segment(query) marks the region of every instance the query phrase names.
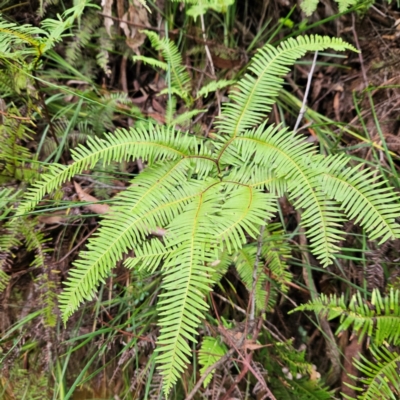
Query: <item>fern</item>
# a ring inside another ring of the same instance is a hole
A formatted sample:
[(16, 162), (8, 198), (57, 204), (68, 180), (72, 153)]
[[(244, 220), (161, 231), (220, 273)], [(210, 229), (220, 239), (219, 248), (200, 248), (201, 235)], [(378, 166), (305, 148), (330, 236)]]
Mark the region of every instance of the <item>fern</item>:
[[(283, 41), (278, 48), (267, 45), (257, 53), (247, 73), (230, 96), (231, 102), (223, 106), (223, 112), (216, 125), (217, 131), (212, 139), (195, 137), (169, 126), (157, 126), (142, 123), (129, 130), (119, 129), (103, 138), (88, 138), (86, 146), (80, 145), (72, 151), (73, 163), (67, 166), (52, 165), (42, 179), (31, 187), (16, 211), (15, 219), (26, 215), (44, 198), (74, 176), (101, 163), (105, 165), (140, 158), (146, 162), (147, 168), (132, 180), (132, 186), (112, 199), (111, 211), (103, 216), (100, 227), (71, 271), (65, 289), (58, 299), (64, 323), (84, 300), (91, 299), (98, 284), (106, 279), (115, 264), (133, 250), (138, 257), (124, 261), (129, 268), (142, 268), (153, 271), (160, 266), (163, 275), (162, 290), (158, 304), (160, 331), (157, 360), (164, 379), (164, 390), (167, 394), (181, 375), (191, 356), (189, 341), (196, 342), (197, 328), (207, 311), (206, 297), (227, 266), (225, 253), (230, 256), (249, 250), (254, 261), (254, 251), (246, 247), (250, 237), (257, 238), (261, 227), (276, 213), (276, 198), (286, 192), (296, 207), (302, 210), (302, 221), (312, 242), (312, 250), (324, 265), (331, 264), (338, 249), (338, 241), (344, 236), (340, 226), (345, 216), (355, 217), (371, 237), (397, 238), (400, 231), (395, 219), (400, 216), (400, 209), (390, 189), (383, 189), (375, 177), (368, 174), (364, 182), (360, 182), (357, 167), (346, 167), (347, 159), (339, 157), (324, 160), (301, 135), (294, 135), (280, 126), (267, 125), (264, 121), (282, 85), (281, 75), (285, 74), (291, 65), (308, 50), (317, 51), (331, 47), (336, 50), (354, 49), (341, 40), (314, 36)], [(173, 90), (189, 100), (190, 76), (181, 68), (181, 60), (176, 48), (167, 39), (159, 39), (154, 33), (147, 33), (155, 47), (161, 51), (170, 68)], [(277, 281), (283, 285), (291, 279), (285, 268), (285, 253), (274, 255), (274, 248), (282, 246), (282, 237), (273, 235), (271, 240), (267, 234), (262, 242), (262, 253)], [(166, 230), (163, 240), (149, 239), (150, 234), (160, 228)], [(366, 208), (365, 212), (357, 213), (360, 207)], [(266, 277), (260, 269), (261, 282)], [(247, 274), (242, 274), (246, 285)]]
[[(354, 359), (354, 366), (367, 377), (360, 380), (365, 385), (367, 389), (351, 386), (354, 390), (364, 392), (356, 399), (371, 400), (375, 398), (397, 399), (400, 392), (400, 382), (398, 371), (399, 355), (395, 352), (390, 351), (384, 347), (388, 343), (398, 347), (400, 340), (400, 312), (399, 291), (391, 289), (388, 296), (382, 297), (378, 290), (374, 288), (370, 304), (362, 299), (360, 292), (353, 296), (348, 306), (347, 306), (343, 295), (339, 299), (335, 296), (328, 297), (323, 295), (319, 298), (311, 301), (307, 304), (297, 307), (294, 311), (312, 310), (319, 313), (325, 314), (328, 319), (340, 318), (340, 323), (336, 333), (347, 330), (351, 325), (361, 341), (366, 334), (374, 344), (370, 349), (374, 362), (369, 361), (365, 356), (360, 355), (360, 360)], [(356, 380), (359, 378), (351, 377)]]
[[(361, 371), (365, 376), (365, 378), (360, 379), (360, 383), (366, 386), (366, 389), (349, 385), (350, 387), (359, 392), (364, 392), (356, 398), (362, 400), (387, 399), (397, 400), (400, 395), (400, 380), (399, 369), (400, 355), (396, 352), (384, 347), (377, 348), (376, 346), (372, 346), (370, 350), (374, 360), (373, 362), (369, 360), (364, 356), (360, 354), (360, 360), (354, 360), (354, 363), (357, 369)], [(347, 399), (351, 399), (349, 396), (343, 395)]]
[[(339, 10), (340, 14), (346, 11), (351, 7), (356, 5), (358, 9), (366, 9), (370, 7), (374, 2), (373, 0), (335, 0), (338, 5)], [(316, 10), (319, 2), (318, 0), (302, 0), (301, 7), (305, 14), (309, 16)]]
[[(217, 339), (212, 337), (204, 337), (199, 352), (199, 362), (201, 366), (200, 373), (203, 375), (207, 369), (225, 355), (227, 351), (226, 346)], [(205, 386), (206, 388), (212, 379), (215, 370), (213, 370), (206, 378), (203, 383), (204, 388)]]
[[(187, 102), (191, 103), (191, 79), (186, 69), (182, 64), (182, 57), (176, 45), (170, 40), (166, 38), (161, 38), (155, 33), (147, 30), (143, 31), (149, 38), (153, 47), (158, 51), (160, 51), (167, 65), (171, 80), (171, 87), (169, 88), (172, 94), (176, 94)], [(154, 60), (151, 65), (156, 66), (160, 66), (161, 64)], [(142, 59), (145, 60), (149, 63), (149, 59)]]
[[(41, 24), (41, 28), (33, 27), (29, 25), (19, 25), (5, 21), (3, 18), (0, 18), (0, 31), (1, 35), (0, 44), (0, 53), (2, 58), (8, 59), (21, 63), (30, 56), (34, 56), (34, 61), (28, 64), (32, 67), (36, 67), (37, 63), (42, 55), (53, 47), (57, 42), (61, 40), (67, 29), (71, 28), (75, 20), (80, 17), (87, 6), (92, 6), (88, 0), (83, 0), (73, 7), (68, 9), (64, 12), (63, 16), (56, 20), (50, 19), (43, 20)], [(25, 63), (25, 68), (29, 67)]]
[(343, 295), (339, 298), (335, 296), (329, 297), (323, 295), (319, 298), (312, 300), (308, 303), (298, 307), (293, 311), (299, 311), (312, 310), (316, 312), (325, 314), (328, 319), (332, 319), (340, 317), (340, 324), (337, 330), (337, 333), (348, 329), (352, 324), (354, 330), (357, 332), (360, 340), (366, 335), (373, 339), (374, 344), (378, 346), (387, 341), (395, 345), (400, 345), (400, 314), (399, 291), (391, 289), (389, 295), (383, 298), (377, 289), (374, 289), (370, 305), (363, 300), (359, 292), (353, 296), (348, 306), (347, 306)]

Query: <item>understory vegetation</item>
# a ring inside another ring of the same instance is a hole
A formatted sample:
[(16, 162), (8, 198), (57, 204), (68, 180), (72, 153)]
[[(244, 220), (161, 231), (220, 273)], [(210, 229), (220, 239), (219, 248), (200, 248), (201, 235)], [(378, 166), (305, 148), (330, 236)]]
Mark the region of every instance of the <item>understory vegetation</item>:
[(0, 12), (0, 399), (13, 399), (305, 399), (398, 399), (400, 395), (400, 306), (399, 97), (398, 4), (367, 1), (239, 2), (232, 0), (143, 1), (80, 0), (76, 1), (1, 2)]

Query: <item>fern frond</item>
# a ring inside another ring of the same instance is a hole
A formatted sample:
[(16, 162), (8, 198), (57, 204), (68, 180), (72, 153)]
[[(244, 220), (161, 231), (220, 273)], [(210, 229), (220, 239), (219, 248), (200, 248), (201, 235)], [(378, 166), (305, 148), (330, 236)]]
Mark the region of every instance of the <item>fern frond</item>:
[[(364, 392), (356, 398), (360, 400), (390, 399), (395, 400), (399, 398), (400, 394), (400, 378), (399, 371), (400, 355), (395, 351), (382, 347), (371, 346), (370, 350), (374, 360), (372, 361), (368, 360), (364, 355), (360, 354), (360, 360), (354, 359), (354, 364), (358, 370), (362, 372), (366, 377), (359, 380), (367, 387), (365, 388), (356, 387), (348, 385), (357, 392)], [(351, 399), (350, 397), (343, 394), (344, 398)]]
[(318, 313), (323, 313), (329, 320), (340, 317), (340, 324), (337, 330), (337, 333), (348, 329), (352, 324), (354, 330), (357, 332), (360, 342), (365, 335), (371, 338), (374, 344), (378, 346), (382, 344), (386, 341), (395, 345), (400, 345), (400, 294), (398, 290), (391, 289), (388, 296), (382, 297), (377, 289), (374, 289), (371, 300), (371, 306), (366, 303), (362, 298), (359, 291), (353, 296), (348, 306), (347, 306), (343, 295), (339, 298), (334, 295), (330, 297), (322, 295), (306, 304), (297, 307), (294, 311), (302, 311), (309, 310)]
[(277, 177), (275, 172), (270, 168), (253, 165), (247, 166), (245, 165), (240, 168), (232, 168), (229, 174), (225, 179), (228, 181), (233, 181), (244, 184), (259, 190), (264, 190), (264, 189), (278, 197), (282, 197), (287, 190), (287, 180), (283, 177)]
[[(220, 359), (226, 354), (227, 350), (225, 345), (217, 338), (205, 336), (202, 341), (198, 356), (199, 362), (201, 366), (200, 370), (200, 374), (203, 375), (208, 368)], [(206, 378), (203, 383), (203, 387), (207, 387), (211, 380), (215, 371), (214, 369)]]
[(160, 372), (164, 377), (164, 392), (168, 393), (180, 376), (191, 354), (191, 349), (186, 340), (195, 341), (196, 330), (208, 307), (203, 296), (210, 291), (212, 283), (211, 278), (213, 269), (207, 264), (215, 260), (216, 252), (210, 246), (213, 240), (215, 231), (213, 217), (216, 211), (219, 198), (215, 199), (216, 191), (208, 191), (187, 206), (183, 213), (176, 217), (168, 227), (168, 234), (166, 238), (166, 248), (173, 247), (177, 248), (166, 261), (163, 267), (164, 277), (162, 286), (165, 292), (161, 296), (158, 306), (161, 329), (158, 341), (160, 353), (157, 357)]
[[(186, 1), (188, 4), (193, 3), (194, 5), (189, 8), (186, 13), (187, 15), (191, 16), (196, 20), (198, 16), (203, 15), (210, 9), (211, 9), (217, 12), (223, 13), (227, 12), (228, 7), (233, 4), (235, 0), (205, 0), (201, 1)], [(172, 0), (175, 1), (177, 0)]]
[(263, 239), (261, 250), (262, 250), (262, 255), (266, 262), (272, 274), (272, 278), (279, 286), (281, 291), (286, 292), (288, 291), (287, 283), (292, 282), (292, 275), (288, 270), (287, 262), (291, 256), (291, 251), (280, 225), (281, 224), (270, 224), (265, 228)]
[(236, 83), (236, 81), (232, 80), (224, 80), (223, 79), (216, 81), (212, 81), (204, 85), (197, 93), (197, 94), (196, 98), (205, 97), (207, 97), (210, 93), (227, 87), (232, 85)]
[(158, 160), (183, 158), (197, 151), (197, 142), (196, 138), (182, 135), (167, 127), (149, 125), (148, 130), (140, 126), (129, 131), (122, 129), (116, 131), (112, 134), (106, 135), (104, 139), (89, 137), (86, 146), (80, 146), (71, 151), (74, 163), (68, 166), (53, 164), (42, 178), (41, 182), (33, 185), (18, 208), (16, 213), (17, 217), (25, 214), (34, 208), (39, 201), (47, 194), (58, 188), (64, 183), (87, 168), (93, 168), (100, 159), (104, 165), (114, 162), (126, 161), (130, 159), (141, 158), (148, 161), (150, 166)]
[(14, 60), (18, 60), (32, 55), (39, 59), (44, 45), (44, 38), (48, 37), (48, 32), (40, 28), (34, 27), (30, 25), (18, 25), (12, 22), (8, 22), (1, 17), (0, 18), (0, 53), (2, 58), (9, 58)]
[[(303, 0), (301, 4), (301, 7), (304, 12), (307, 16), (310, 16), (317, 8), (319, 1), (317, 0)], [(338, 5), (340, 13), (344, 12), (350, 7), (359, 3), (368, 3), (368, 1), (362, 0), (335, 0)]]
[(171, 255), (174, 249), (166, 250), (162, 242), (158, 239), (153, 239), (143, 243), (141, 247), (137, 247), (135, 250), (135, 257), (131, 257), (127, 259), (124, 263), (125, 267), (132, 269), (137, 267), (141, 271), (143, 269), (152, 273), (161, 263), (163, 259)]
[(221, 133), (234, 137), (262, 122), (264, 118), (270, 110), (283, 84), (282, 76), (286, 75), (289, 71), (289, 66), (293, 65), (296, 60), (301, 57), (308, 51), (320, 51), (331, 48), (337, 51), (351, 50), (356, 51), (354, 47), (346, 43), (342, 39), (310, 35), (312, 36), (300, 36), (295, 39), (291, 38), (281, 43), (277, 48), (268, 44), (258, 51), (251, 63), (247, 73), (237, 84), (229, 96), (232, 102), (223, 105), (221, 117), (216, 124)]
[(228, 147), (222, 143), (220, 157), (221, 162), (252, 164), (270, 168), (276, 176), (284, 178), (287, 182), (287, 189), (294, 204), (299, 209), (304, 208), (302, 216), (302, 225), (308, 229), (307, 234), (310, 238), (313, 252), (324, 265), (330, 264), (333, 258), (333, 254), (340, 249), (336, 244), (342, 237), (342, 232), (337, 228), (343, 220), (338, 205), (334, 202), (328, 200), (320, 188), (320, 183), (316, 178), (323, 171), (322, 167), (314, 170), (310, 167), (315, 156), (313, 147), (306, 143), (301, 136), (288, 135), (284, 129), (272, 125), (267, 128), (263, 124), (255, 130), (248, 131), (233, 139), (225, 138), (225, 143), (230, 143)]
[(246, 241), (246, 234), (250, 235), (254, 238), (258, 236), (260, 226), (264, 224), (264, 220), (269, 220), (276, 210), (275, 201), (275, 197), (259, 191), (249, 186), (243, 186), (237, 185), (234, 181), (230, 184), (225, 181), (220, 184), (224, 189), (225, 193), (224, 203), (221, 205), (220, 216), (215, 221), (215, 225), (218, 226), (218, 232), (215, 240), (223, 242), (226, 249), (230, 252), (240, 249)]
[(177, 94), (185, 100), (190, 100), (191, 83), (191, 79), (189, 74), (185, 67), (182, 64), (182, 57), (177, 47), (174, 42), (166, 38), (160, 38), (155, 32), (143, 30), (150, 40), (152, 45), (156, 50), (161, 52), (168, 66), (171, 76), (171, 84), (173, 91), (172, 93)]
[(162, 61), (149, 57), (148, 57), (141, 55), (136, 55), (132, 57), (133, 62), (137, 62), (140, 61), (144, 63), (146, 65), (148, 65), (154, 68), (161, 69), (165, 71), (168, 69), (168, 64)]
[(320, 384), (314, 380), (306, 380), (302, 379), (297, 381), (292, 379), (288, 384), (292, 386), (293, 392), (296, 400), (330, 400), (335, 398), (333, 390), (329, 390), (328, 387), (324, 386)]
[[(0, 258), (0, 293), (1, 293), (6, 289), (11, 278), (7, 273), (6, 274), (2, 268), (2, 264), (1, 266), (3, 260)], [(1, 254), (0, 256), (1, 257)]]
[(160, 168), (148, 168), (134, 180), (135, 184), (115, 198), (110, 213), (101, 221), (101, 227), (94, 238), (89, 241), (88, 249), (79, 260), (74, 263), (75, 268), (71, 271), (67, 286), (59, 298), (60, 307), (64, 322), (74, 312), (83, 301), (92, 298), (94, 290), (100, 282), (104, 282), (105, 278), (124, 254), (142, 244), (148, 234), (159, 226), (164, 226), (181, 212), (185, 204), (192, 200), (204, 190), (204, 186), (193, 184), (189, 185), (184, 183), (187, 179), (186, 173), (188, 160), (177, 160), (166, 163)]
[(321, 177), (321, 181), (324, 191), (329, 197), (333, 198), (341, 203), (343, 209), (349, 218), (353, 219), (363, 227), (369, 235), (371, 240), (381, 238), (380, 244), (389, 239), (400, 238), (400, 225), (394, 220), (400, 217), (400, 204), (396, 195), (392, 189), (384, 186), (386, 183), (381, 181), (374, 171), (363, 169), (361, 165), (354, 167), (343, 168), (343, 159), (331, 157), (326, 160), (329, 166), (326, 171)]

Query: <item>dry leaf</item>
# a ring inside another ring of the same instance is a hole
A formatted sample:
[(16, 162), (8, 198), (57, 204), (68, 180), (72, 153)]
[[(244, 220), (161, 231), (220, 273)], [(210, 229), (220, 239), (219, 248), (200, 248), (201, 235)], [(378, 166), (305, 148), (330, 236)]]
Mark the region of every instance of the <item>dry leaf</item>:
[(134, 51), (139, 54), (138, 47), (142, 45), (146, 39), (146, 35), (145, 35), (139, 31), (145, 27), (150, 26), (148, 18), (147, 10), (139, 0), (133, 0), (133, 4), (130, 4), (128, 12), (124, 14), (120, 23), (120, 28), (123, 30), (126, 37), (126, 44)]
[(108, 35), (111, 37), (111, 27), (114, 23), (111, 17), (112, 17), (112, 10), (113, 0), (102, 0), (101, 5), (103, 8), (103, 13), (105, 17), (104, 20), (104, 25), (106, 29)]
[(95, 204), (99, 202), (99, 200), (98, 199), (86, 193), (81, 187), (78, 183), (74, 182), (74, 186), (79, 199), (80, 201), (95, 203), (93, 204), (85, 204), (85, 208), (86, 208), (93, 212), (97, 214), (103, 214), (107, 213), (110, 209), (110, 206), (106, 204)]

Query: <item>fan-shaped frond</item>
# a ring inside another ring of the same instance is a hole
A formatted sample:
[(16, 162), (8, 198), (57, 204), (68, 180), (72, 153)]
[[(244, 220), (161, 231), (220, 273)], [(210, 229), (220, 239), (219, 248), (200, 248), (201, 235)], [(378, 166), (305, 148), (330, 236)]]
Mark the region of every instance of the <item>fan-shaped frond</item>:
[(346, 43), (342, 39), (316, 36), (300, 36), (295, 39), (291, 38), (283, 42), (276, 48), (269, 44), (260, 49), (252, 61), (247, 73), (237, 84), (230, 95), (231, 102), (224, 105), (221, 117), (217, 124), (220, 132), (234, 137), (262, 122), (274, 102), (283, 84), (282, 76), (286, 75), (289, 71), (289, 66), (293, 65), (296, 60), (301, 57), (308, 51), (320, 51), (329, 48), (339, 51), (348, 49), (356, 51), (354, 47)]

